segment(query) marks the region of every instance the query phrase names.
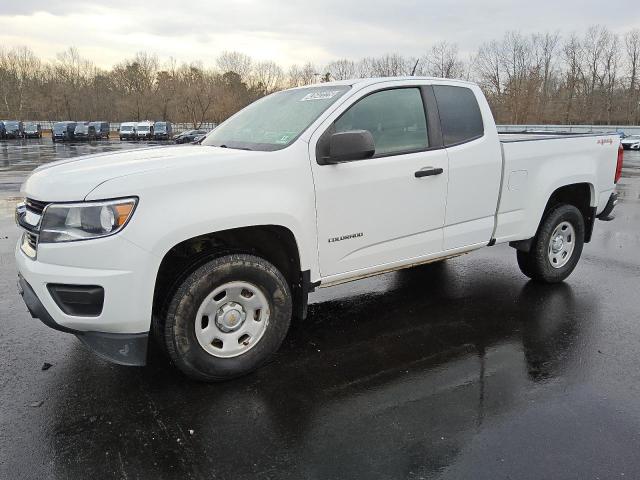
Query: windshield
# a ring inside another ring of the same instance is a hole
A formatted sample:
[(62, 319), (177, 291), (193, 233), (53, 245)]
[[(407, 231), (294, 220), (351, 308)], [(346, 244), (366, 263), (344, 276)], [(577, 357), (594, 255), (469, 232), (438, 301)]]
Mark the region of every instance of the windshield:
[(79, 124), (75, 127), (75, 132), (80, 132), (84, 133), (88, 131), (89, 127), (87, 126), (89, 125)]
[(10, 129), (15, 129), (19, 128), (19, 122), (11, 121), (7, 121), (6, 123), (5, 121), (5, 126), (7, 129), (12, 128)]
[(36, 123), (27, 123), (24, 128), (26, 129), (24, 130), (37, 130), (38, 126)]
[(66, 130), (67, 130), (69, 124), (68, 123), (60, 122), (59, 123), (55, 123), (53, 127), (54, 132), (63, 132)]
[(331, 105), (351, 87), (342, 85), (338, 86), (333, 86), (303, 88), (278, 92), (263, 98), (253, 103), (220, 125), (203, 141), (203, 145), (218, 146), (233, 148), (268, 151), (279, 150), (289, 145), (314, 121)]
[(121, 126), (121, 131), (131, 131), (133, 127), (131, 126)]
[(166, 125), (162, 123), (156, 123), (154, 127), (154, 130), (157, 131), (165, 131), (166, 129)]
[(139, 131), (146, 132), (144, 131), (149, 131), (150, 126), (138, 126), (137, 130)]

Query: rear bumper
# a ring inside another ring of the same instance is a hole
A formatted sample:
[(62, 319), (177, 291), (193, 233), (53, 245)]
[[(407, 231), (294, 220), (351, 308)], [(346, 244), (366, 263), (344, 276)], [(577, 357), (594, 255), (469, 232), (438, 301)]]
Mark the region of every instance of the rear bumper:
[(610, 196), (608, 201), (604, 209), (597, 217), (600, 220), (606, 221), (610, 221), (615, 218), (612, 213), (618, 201), (618, 194), (614, 191)]
[(38, 319), (50, 328), (75, 335), (93, 352), (100, 357), (113, 363), (130, 366), (141, 366), (146, 364), (146, 360), (148, 341), (148, 333), (128, 334), (87, 331), (81, 331), (62, 326), (56, 322), (44, 306), (29, 283), (19, 274), (18, 279), (18, 289), (32, 317)]

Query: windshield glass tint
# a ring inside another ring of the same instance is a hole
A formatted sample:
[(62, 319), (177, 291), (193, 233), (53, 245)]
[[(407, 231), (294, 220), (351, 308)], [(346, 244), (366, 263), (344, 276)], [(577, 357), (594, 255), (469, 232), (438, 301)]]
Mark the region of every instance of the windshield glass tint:
[(130, 126), (122, 126), (121, 129), (121, 131), (131, 131), (132, 129), (132, 127)]
[(8, 128), (16, 129), (19, 128), (19, 123), (17, 122), (5, 122), (5, 127)]
[(268, 151), (277, 150), (285, 147), (295, 140), (305, 129), (350, 88), (349, 86), (322, 86), (283, 91), (268, 96), (253, 103), (220, 125), (204, 140), (203, 145), (220, 146)]

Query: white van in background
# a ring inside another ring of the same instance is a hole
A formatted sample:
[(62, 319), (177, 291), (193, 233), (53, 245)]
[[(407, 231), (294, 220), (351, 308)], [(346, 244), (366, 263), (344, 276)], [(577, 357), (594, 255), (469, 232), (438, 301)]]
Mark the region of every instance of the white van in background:
[(136, 138), (136, 130), (137, 122), (125, 122), (120, 124), (119, 135), (120, 140), (131, 140)]
[(154, 133), (154, 122), (150, 121), (143, 121), (137, 123), (136, 128), (136, 132), (135, 139), (144, 139), (149, 140), (153, 139)]

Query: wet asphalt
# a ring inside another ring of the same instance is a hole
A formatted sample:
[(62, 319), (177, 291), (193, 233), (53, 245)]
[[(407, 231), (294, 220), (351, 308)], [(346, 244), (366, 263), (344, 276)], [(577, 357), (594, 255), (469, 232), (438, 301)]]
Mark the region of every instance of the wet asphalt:
[(110, 142), (101, 144), (60, 145), (42, 141), (0, 143), (0, 479), (94, 478), (149, 479), (251, 478), (332, 479), (587, 479), (640, 478), (640, 153), (627, 151), (615, 221), (597, 222), (593, 238), (573, 275), (563, 285), (541, 286), (528, 281), (518, 270), (513, 249), (500, 245), (440, 263), (320, 290), (311, 297), (309, 319), (295, 324), (274, 361), (251, 376), (210, 386), (185, 379), (154, 349), (147, 367), (131, 368), (108, 364), (88, 352), (75, 337), (53, 331), (31, 318), (16, 291), (13, 249), (19, 233), (11, 218), (21, 182), (32, 168), (49, 160), (109, 149), (142, 147), (146, 144)]

